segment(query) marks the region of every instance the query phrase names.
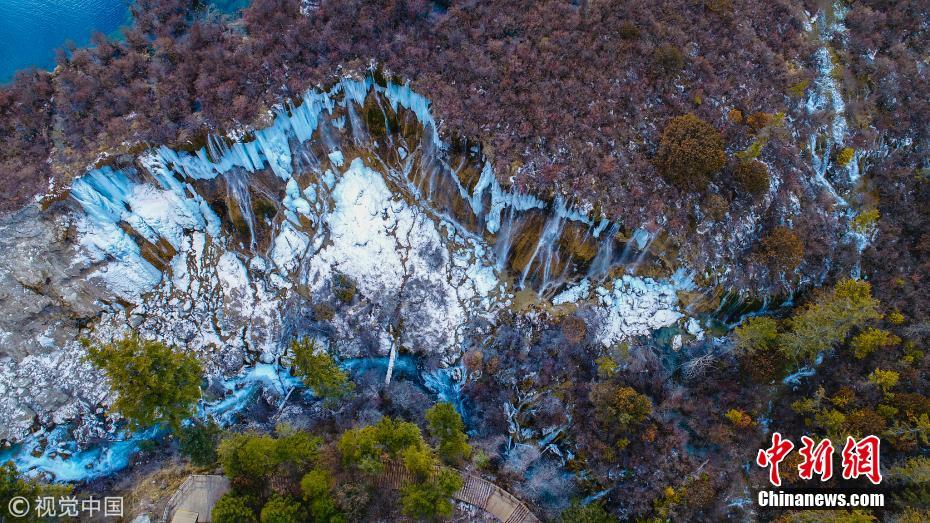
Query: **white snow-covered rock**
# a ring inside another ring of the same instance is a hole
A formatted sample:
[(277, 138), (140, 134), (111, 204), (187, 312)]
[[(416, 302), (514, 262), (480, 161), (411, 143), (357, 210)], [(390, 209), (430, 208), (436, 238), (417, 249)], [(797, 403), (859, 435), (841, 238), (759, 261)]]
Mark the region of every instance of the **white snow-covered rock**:
[(685, 315), (678, 310), (678, 300), (677, 291), (682, 287), (673, 280), (659, 281), (649, 278), (642, 278), (629, 275), (624, 275), (614, 281), (610, 287), (600, 287), (595, 290), (601, 305), (594, 309), (598, 325), (597, 332), (598, 339), (606, 346), (610, 346), (633, 337), (647, 335), (656, 329), (674, 324)]

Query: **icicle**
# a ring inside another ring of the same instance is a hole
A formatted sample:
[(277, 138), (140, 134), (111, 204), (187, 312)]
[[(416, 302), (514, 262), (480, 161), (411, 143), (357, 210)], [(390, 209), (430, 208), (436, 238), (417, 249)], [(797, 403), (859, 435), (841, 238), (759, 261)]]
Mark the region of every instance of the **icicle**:
[(514, 224), (514, 211), (512, 208), (508, 210), (504, 226), (496, 237), (495, 246), (495, 252), (498, 270), (502, 271), (506, 269), (509, 253), (512, 245)]
[(526, 279), (534, 262), (541, 252), (543, 253), (543, 259), (542, 263), (543, 269), (542, 276), (542, 280), (540, 284), (540, 293), (544, 290), (547, 285), (550, 271), (554, 247), (555, 243), (561, 235), (564, 219), (560, 213), (556, 212), (548, 219), (538, 240), (533, 253), (529, 261), (524, 268), (519, 283), (519, 287), (524, 288)]
[(255, 244), (255, 221), (252, 209), (251, 194), (248, 185), (248, 181), (240, 171), (236, 170), (231, 170), (224, 173), (223, 177), (226, 183), (229, 197), (235, 201), (249, 230), (250, 238), (250, 247), (254, 248)]
[(390, 345), (390, 350), (389, 357), (385, 379), (385, 385), (390, 385), (393, 373), (396, 360), (397, 352), (397, 344), (392, 335), (389, 332), (386, 337), (388, 338)]
[(348, 104), (347, 109), (351, 126), (352, 135), (355, 145), (362, 146), (370, 141), (367, 131), (357, 113), (353, 104)]
[[(596, 278), (606, 273), (609, 269), (614, 257), (614, 250), (615, 236), (620, 227), (619, 223), (614, 223), (607, 229), (607, 233), (601, 241), (597, 252), (588, 269), (587, 276), (591, 278)], [(599, 236), (595, 233), (595, 237)]]

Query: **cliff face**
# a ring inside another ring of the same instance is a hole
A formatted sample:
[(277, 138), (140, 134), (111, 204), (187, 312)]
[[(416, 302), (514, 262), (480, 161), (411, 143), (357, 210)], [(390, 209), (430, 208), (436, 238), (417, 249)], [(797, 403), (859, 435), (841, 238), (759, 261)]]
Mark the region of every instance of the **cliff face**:
[[(326, 93), (311, 92), (298, 102), (279, 108), (270, 127), (229, 137), (208, 137), (202, 146), (185, 152), (159, 148), (90, 171), (75, 180), (66, 199), (6, 217), (4, 247), (13, 254), (3, 262), (4, 358), (0, 381), (6, 388), (2, 413), (5, 439), (19, 440), (34, 421), (60, 423), (79, 418), (81, 426), (93, 426), (98, 403), (108, 403), (106, 380), (83, 360), (79, 337), (105, 341), (134, 330), (199, 354), (212, 374), (228, 374), (254, 363), (286, 363), (286, 347), (293, 337), (311, 335), (325, 340), (342, 357), (385, 355), (402, 349), (448, 365), (494, 324), (499, 310), (523, 308), (528, 301), (547, 306), (588, 301), (592, 326), (607, 345), (682, 320), (677, 292), (694, 289), (689, 274), (649, 249), (657, 235), (643, 230), (625, 231), (622, 225), (572, 208), (560, 199), (549, 202), (502, 188), (476, 148), (454, 147), (440, 141), (426, 100), (402, 85), (379, 84), (370, 79), (343, 81)], [(657, 280), (629, 275), (617, 278), (624, 268), (632, 273), (641, 268), (664, 278)]]
[[(99, 409), (111, 400), (105, 378), (82, 359), (81, 336), (103, 342), (135, 330), (199, 355), (212, 376), (231, 375), (248, 365), (288, 365), (287, 346), (297, 336), (315, 336), (341, 357), (358, 358), (413, 353), (431, 360), (431, 365), (449, 365), (493, 332), (503, 310), (527, 317), (555, 308), (573, 307), (605, 348), (671, 325), (676, 348), (684, 337), (700, 338), (713, 320), (725, 320), (752, 267), (744, 256), (781, 181), (776, 177), (757, 211), (697, 226), (693, 243), (666, 236), (660, 228), (634, 229), (557, 197), (547, 200), (502, 186), (480, 148), (467, 143), (444, 143), (427, 100), (407, 86), (369, 78), (344, 79), (326, 92), (314, 91), (274, 109), (265, 128), (205, 136), (184, 151), (161, 147), (115, 158), (75, 179), (65, 197), (3, 217), (2, 245), (7, 253), (0, 276), (3, 352), (0, 368), (2, 439), (18, 441), (35, 425), (64, 424), (80, 442), (114, 428)], [(842, 98), (830, 72), (829, 50), (819, 50), (820, 75), (806, 97), (808, 113), (831, 115), (808, 139), (813, 177), (797, 190), (797, 206), (810, 206), (818, 194), (832, 198), (819, 213), (837, 248), (861, 252), (869, 242), (868, 232), (847, 229), (856, 212), (848, 197), (857, 191), (859, 156), (841, 166), (833, 160), (846, 132)], [(829, 255), (800, 269), (801, 282), (820, 280), (837, 264)], [(818, 32), (837, 30), (821, 21)]]
[(114, 293), (86, 279), (95, 266), (82, 253), (82, 249), (76, 242), (76, 214), (60, 209), (43, 212), (33, 205), (0, 219), (0, 241), (4, 254), (0, 260), (0, 354), (0, 408), (4, 426), (2, 438), (20, 438), (32, 424), (35, 415), (47, 422), (61, 422), (75, 416), (105, 396), (106, 386), (89, 365), (82, 363), (76, 341), (85, 325), (99, 316), (105, 302), (115, 299)]

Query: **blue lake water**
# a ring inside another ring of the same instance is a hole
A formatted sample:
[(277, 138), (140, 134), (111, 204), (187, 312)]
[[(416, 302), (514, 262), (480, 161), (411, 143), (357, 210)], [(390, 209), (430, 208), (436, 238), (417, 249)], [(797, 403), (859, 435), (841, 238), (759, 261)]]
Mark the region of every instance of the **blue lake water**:
[[(89, 45), (92, 33), (98, 31), (112, 37), (119, 37), (119, 28), (131, 22), (130, 6), (133, 0), (0, 0), (0, 84), (9, 82), (18, 70), (34, 67), (49, 69), (55, 66), (55, 51), (70, 40), (80, 47)], [(215, 0), (210, 3), (216, 10), (225, 13), (233, 13), (248, 5), (248, 0)]]
[(64, 46), (66, 41), (71, 40), (79, 46), (89, 45), (91, 35), (95, 30), (109, 35), (117, 33), (119, 27), (130, 22), (130, 0), (0, 0), (0, 83), (9, 82), (17, 70), (32, 67), (51, 69), (55, 64), (55, 50)]

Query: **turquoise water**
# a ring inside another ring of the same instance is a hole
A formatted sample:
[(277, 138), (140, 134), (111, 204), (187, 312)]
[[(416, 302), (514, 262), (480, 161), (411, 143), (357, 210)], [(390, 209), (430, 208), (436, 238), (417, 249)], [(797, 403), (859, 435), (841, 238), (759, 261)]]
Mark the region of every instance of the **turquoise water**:
[[(159, 438), (165, 434), (164, 429), (155, 427), (134, 433), (122, 430), (105, 438), (86, 448), (79, 448), (70, 433), (71, 425), (60, 426), (32, 434), (23, 442), (0, 451), (0, 464), (12, 460), (19, 470), (31, 476), (45, 475), (58, 481), (75, 482), (107, 476), (127, 467), (145, 442)], [(216, 399), (198, 404), (198, 417), (203, 419), (211, 418), (226, 427), (236, 424), (236, 414), (244, 411), (258, 399), (262, 390), (272, 391), (279, 402), (293, 389), (309, 395), (301, 379), (291, 375), (289, 369), (277, 365), (261, 363), (244, 369), (237, 375), (223, 380), (222, 387), (225, 393)], [(464, 415), (464, 406), (461, 394), (462, 384), (453, 378), (451, 369), (420, 371), (418, 358), (401, 354), (396, 360), (393, 375), (395, 381), (410, 380), (436, 395), (439, 400), (451, 402)], [(343, 360), (340, 365), (356, 379), (362, 374), (373, 371), (382, 377), (386, 372), (389, 360), (386, 356)]]
[[(87, 46), (93, 32), (98, 31), (112, 37), (119, 37), (119, 28), (131, 22), (130, 6), (133, 0), (0, 0), (0, 84), (9, 82), (18, 70), (34, 67), (52, 69), (55, 64), (55, 50), (63, 47), (70, 40), (80, 47)], [(247, 6), (250, 0), (215, 0), (208, 3), (221, 13), (232, 14)]]
[(0, 0), (0, 83), (9, 82), (17, 70), (32, 67), (51, 69), (55, 64), (55, 50), (62, 47), (69, 39), (81, 47), (89, 44), (91, 35), (95, 30), (110, 35), (115, 34), (120, 26), (130, 22), (130, 0)]

